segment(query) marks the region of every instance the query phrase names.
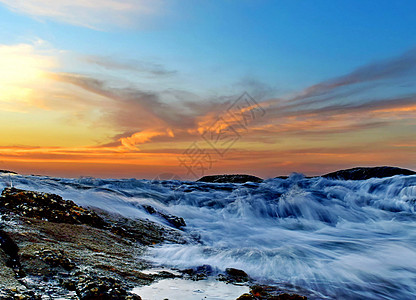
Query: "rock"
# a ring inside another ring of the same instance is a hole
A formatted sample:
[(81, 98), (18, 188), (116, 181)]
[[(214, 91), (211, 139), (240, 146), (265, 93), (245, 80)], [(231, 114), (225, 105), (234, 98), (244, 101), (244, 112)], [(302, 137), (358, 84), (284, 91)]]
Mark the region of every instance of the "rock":
[[(2, 288), (5, 289), (16, 288), (14, 287), (24, 288), (24, 287), (18, 280), (14, 271), (9, 267), (8, 267), (7, 263), (10, 258), (9, 256), (5, 254), (3, 250), (0, 249), (0, 292)], [(1, 292), (0, 294), (0, 299), (3, 299), (1, 295), (3, 294)]]
[(61, 279), (60, 282), (61, 285), (69, 291), (76, 291), (76, 285), (74, 280), (70, 279)]
[(389, 177), (397, 175), (412, 175), (416, 174), (416, 172), (411, 170), (394, 167), (383, 166), (381, 167), (360, 167), (343, 170), (341, 170), (323, 175), (321, 177), (332, 179), (345, 180), (366, 180), (372, 178), (380, 178)]
[(4, 253), (9, 257), (6, 262), (6, 265), (13, 270), (18, 278), (22, 277), (26, 276), (25, 275), (21, 267), (21, 266), (18, 253), (19, 249), (19, 248), (12, 238), (4, 231), (0, 229), (0, 246)]
[(57, 223), (79, 224), (83, 224), (98, 228), (105, 228), (107, 225), (102, 218), (92, 211), (85, 209), (77, 205), (73, 202), (69, 200), (64, 200), (59, 195), (21, 190), (14, 188), (5, 188), (0, 198), (0, 207), (2, 206), (6, 209), (26, 217), (39, 219)]
[(238, 298), (235, 300), (307, 300), (307, 297), (298, 295), (299, 294), (290, 294), (283, 292), (282, 293), (279, 289), (269, 286), (261, 286), (257, 285), (251, 287), (250, 293), (247, 293), (242, 295)]
[(246, 272), (243, 271), (243, 270), (232, 268), (227, 268), (226, 270), (226, 274), (228, 278), (228, 281), (233, 282), (245, 282), (249, 281), (249, 277)]
[(197, 180), (199, 182), (220, 183), (239, 183), (254, 182), (258, 183), (263, 181), (264, 180), (260, 178), (255, 176), (250, 175), (238, 174), (234, 174), (232, 175), (211, 175), (205, 176)]
[(0, 170), (0, 173), (6, 173), (13, 174), (17, 175), (18, 173), (8, 170)]
[[(4, 221), (3, 228), (0, 232), (0, 299), (39, 299), (25, 292), (31, 290), (49, 299), (122, 299), (139, 300), (140, 296), (127, 292), (134, 287), (148, 284), (158, 279), (179, 277), (166, 271), (155, 275), (150, 275), (140, 272), (150, 266), (141, 258), (146, 248), (142, 245), (151, 245), (166, 241), (177, 243), (187, 243), (191, 239), (184, 236), (181, 231), (145, 220), (136, 220), (125, 218), (120, 215), (79, 207), (74, 202), (64, 200), (58, 195), (6, 188), (0, 198), (0, 220)], [(184, 221), (164, 213), (166, 220), (178, 226), (185, 226)], [(19, 282), (15, 277), (23, 268), (28, 275), (28, 280)], [(16, 275), (12, 268), (6, 267), (6, 263), (15, 269)]]
[(179, 276), (167, 271), (160, 271), (162, 272), (158, 272), (156, 275), (152, 275), (155, 277), (165, 279), (171, 279), (181, 277), (179, 274)]
[(193, 280), (201, 280), (205, 279), (209, 276), (213, 274), (213, 268), (209, 265), (204, 265), (191, 269), (187, 269), (180, 271), (184, 274), (187, 275)]
[(16, 289), (0, 289), (0, 299), (5, 300), (41, 300), (42, 298), (41, 296), (32, 291), (20, 291)]
[(155, 208), (149, 205), (143, 205), (143, 207), (149, 214), (158, 216), (166, 220), (169, 224), (178, 229), (179, 229), (186, 226), (186, 224), (183, 218), (167, 214), (161, 212), (156, 210)]
[(246, 293), (242, 295), (235, 300), (255, 300), (255, 298), (250, 294)]
[(18, 259), (18, 254), (19, 248), (15, 242), (13, 240), (5, 231), (1, 230), (0, 231), (0, 246), (3, 251), (12, 259)]
[(41, 258), (40, 259), (46, 263), (51, 267), (61, 267), (67, 271), (69, 271), (75, 268), (75, 264), (73, 263), (67, 258), (62, 250), (58, 252), (59, 251), (46, 250), (42, 250), (44, 251), (40, 251), (36, 252), (36, 255)]
[(125, 237), (133, 240), (143, 245), (151, 245), (160, 243), (164, 241), (168, 241), (181, 244), (187, 243), (178, 230), (167, 227), (165, 227), (147, 220), (133, 220), (122, 217), (110, 221), (112, 224), (111, 232), (121, 237)]
[(120, 282), (112, 278), (104, 277), (97, 277), (96, 275), (92, 275), (80, 274), (77, 279), (75, 283), (75, 290), (78, 296), (81, 300), (110, 299), (122, 299), (141, 300), (140, 296), (127, 292)]

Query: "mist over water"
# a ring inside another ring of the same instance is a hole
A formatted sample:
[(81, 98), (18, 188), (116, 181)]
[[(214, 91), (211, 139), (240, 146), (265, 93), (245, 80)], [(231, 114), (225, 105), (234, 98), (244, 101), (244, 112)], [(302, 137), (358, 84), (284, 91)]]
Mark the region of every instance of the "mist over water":
[(299, 174), (294, 174), (288, 179), (270, 179), (260, 183), (234, 184), (218, 184), (194, 182), (135, 180), (137, 179), (109, 180), (88, 178), (72, 179), (13, 175), (3, 174), (1, 186), (6, 187), (12, 179), (14, 187), (59, 194), (65, 199), (70, 199), (80, 205), (93, 206), (134, 218), (147, 218), (157, 222), (165, 222), (141, 209), (142, 204), (150, 205), (163, 212), (185, 218), (187, 225), (185, 229), (186, 234), (200, 237), (200, 243), (182, 245), (166, 244), (150, 249), (147, 257), (155, 263), (180, 268), (187, 268), (208, 264), (220, 271), (230, 267), (243, 269), (252, 277), (262, 282), (277, 285), (295, 290), (299, 287), (311, 291), (310, 298), (379, 299), (410, 299), (416, 296), (416, 176), (398, 176), (381, 179), (376, 178), (363, 181), (344, 181), (319, 178), (307, 179)]

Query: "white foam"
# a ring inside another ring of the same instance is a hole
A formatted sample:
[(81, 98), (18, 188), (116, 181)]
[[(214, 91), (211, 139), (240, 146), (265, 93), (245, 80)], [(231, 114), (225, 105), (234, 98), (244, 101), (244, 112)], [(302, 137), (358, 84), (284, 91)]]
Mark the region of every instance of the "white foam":
[[(168, 244), (149, 249), (148, 258), (155, 263), (176, 268), (187, 268), (207, 264), (220, 270), (230, 267), (242, 269), (256, 279), (279, 284), (289, 284), (301, 286), (328, 298), (411, 299), (416, 293), (416, 176), (398, 176), (381, 179), (376, 178), (363, 181), (343, 181), (320, 178), (306, 179), (297, 174), (286, 180), (272, 179), (247, 187), (242, 184), (212, 184), (171, 181), (157, 183), (144, 180), (133, 180), (73, 179), (21, 176), (13, 176), (14, 187), (56, 193), (81, 205), (89, 205), (120, 213), (128, 217), (148, 218), (158, 222), (162, 221), (150, 215), (141, 208), (142, 204), (152, 205), (161, 211), (184, 218), (187, 224), (185, 233), (201, 236), (201, 244), (172, 245)], [(2, 175), (3, 186), (7, 186), (8, 176)]]

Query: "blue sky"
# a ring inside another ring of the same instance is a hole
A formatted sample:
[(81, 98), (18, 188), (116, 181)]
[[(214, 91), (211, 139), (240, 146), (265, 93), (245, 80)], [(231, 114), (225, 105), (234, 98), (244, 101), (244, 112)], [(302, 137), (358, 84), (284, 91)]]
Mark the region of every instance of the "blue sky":
[(134, 24), (129, 27), (104, 22), (98, 25), (98, 30), (69, 24), (55, 17), (31, 16), (13, 12), (3, 5), (0, 10), (2, 31), (0, 38), (6, 44), (25, 42), (38, 38), (46, 41), (56, 48), (83, 54), (123, 57), (127, 59), (148, 60), (160, 63), (182, 75), (184, 81), (190, 80), (194, 89), (202, 90), (207, 88), (218, 89), (229, 87), (245, 78), (253, 78), (279, 90), (289, 90), (304, 87), (319, 81), (348, 72), (365, 63), (397, 55), (415, 46), (416, 20), (413, 13), (416, 5), (413, 1), (376, 1), (321, 1), (171, 1), (163, 11), (145, 20), (146, 24)]
[[(234, 99), (246, 90), (269, 111), (268, 117), (258, 123), (236, 147), (236, 151), (218, 172), (241, 170), (231, 161), (243, 152), (269, 158), (267, 162), (258, 160), (259, 174), (267, 176), (277, 172), (303, 171), (313, 173), (356, 164), (372, 165), (389, 163), (406, 167), (414, 167), (414, 155), (405, 160), (395, 159), (399, 155), (409, 155), (414, 149), (414, 104), (416, 68), (416, 22), (414, 1), (292, 1), (216, 0), (211, 1), (165, 0), (89, 0), (0, 0), (0, 53), (3, 70), (0, 74), (1, 112), (4, 126), (12, 119), (20, 125), (2, 132), (3, 147), (46, 147), (36, 163), (43, 164), (74, 162), (69, 153), (81, 151), (84, 161), (91, 159), (89, 147), (104, 147), (106, 151), (122, 152), (120, 143), (131, 152), (137, 150), (136, 164), (142, 167), (142, 174), (148, 174), (140, 157), (146, 153), (149, 162), (157, 149), (166, 149), (167, 156), (176, 157), (197, 134)], [(287, 157), (277, 161), (272, 158), (292, 150), (314, 154), (309, 160), (297, 163), (296, 158)], [(389, 141), (391, 156), (381, 156), (376, 147), (366, 145), (367, 140), (382, 145)], [(349, 159), (342, 165), (335, 157), (343, 146)], [(109, 158), (100, 152), (100, 164), (110, 165)], [(363, 148), (368, 149), (367, 157), (356, 154)], [(70, 172), (85, 172), (80, 158), (78, 170)], [(165, 162), (175, 170), (176, 159)], [(37, 124), (30, 135), (26, 132), (36, 120)], [(18, 168), (27, 169), (20, 160)], [(347, 151), (345, 145), (357, 147)], [(254, 161), (245, 168), (254, 168)], [(71, 147), (86, 147), (83, 151)]]

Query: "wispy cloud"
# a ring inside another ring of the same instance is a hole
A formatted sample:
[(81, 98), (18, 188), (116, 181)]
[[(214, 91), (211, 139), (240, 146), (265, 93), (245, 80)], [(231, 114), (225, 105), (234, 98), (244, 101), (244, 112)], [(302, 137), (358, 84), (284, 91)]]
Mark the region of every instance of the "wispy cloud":
[(142, 25), (145, 18), (159, 14), (164, 10), (164, 0), (64, 0), (0, 0), (5, 5), (12, 10), (21, 13), (34, 17), (42, 19), (49, 19), (74, 25), (83, 26), (96, 29), (100, 29), (117, 26), (120, 27), (125, 27)]
[[(324, 81), (304, 89), (301, 93), (290, 99), (290, 101), (303, 101), (308, 98), (322, 96), (341, 88), (361, 84), (379, 82), (377, 83), (382, 84), (384, 80), (395, 80), (399, 78), (416, 75), (416, 49), (412, 49), (397, 57), (380, 61), (374, 62), (358, 68), (355, 70), (345, 75)], [(359, 88), (358, 91), (362, 91)]]
[[(40, 146), (29, 142), (27, 131), (34, 126), (43, 126), (44, 135), (52, 133), (63, 138), (59, 145), (48, 144), (42, 147), (4, 147), (0, 149), (0, 154), (5, 160), (24, 163), (35, 162), (75, 163), (150, 165), (177, 167), (177, 159), (191, 142), (200, 140), (200, 134), (209, 128), (221, 115), (226, 121), (228, 126), (234, 126), (238, 131), (238, 118), (227, 116), (226, 110), (239, 95), (230, 95), (215, 99), (203, 99), (185, 90), (147, 90), (133, 86), (114, 85), (110, 80), (85, 73), (68, 73), (55, 71), (59, 63), (59, 51), (38, 49), (36, 45), (0, 45), (0, 105), (2, 110), (28, 112), (25, 116), (20, 116), (22, 130), (1, 145), (23, 145)], [(404, 154), (407, 160), (412, 157), (413, 148), (404, 145), (414, 145), (414, 136), (416, 113), (416, 90), (411, 86), (406, 88), (406, 95), (396, 83), (400, 77), (408, 81), (414, 74), (416, 53), (410, 51), (400, 57), (368, 65), (345, 75), (316, 84), (291, 97), (265, 100), (259, 104), (268, 112), (241, 132), (242, 140), (237, 143), (221, 167), (237, 170), (243, 161), (246, 167), (254, 166), (265, 169), (277, 168), (294, 171), (302, 165), (303, 170), (311, 173), (318, 168), (331, 170), (342, 159), (345, 164), (351, 164), (354, 160), (369, 165), (377, 162), (401, 164), (406, 160), (397, 158)], [(129, 65), (129, 62), (90, 56), (88, 62), (108, 69), (117, 79), (118, 71), (129, 70), (151, 74), (156, 77), (169, 75), (169, 71), (160, 65), (141, 63)], [(388, 85), (389, 91), (380, 95), (368, 93), (369, 87), (362, 85), (374, 83)], [(262, 95), (270, 95), (270, 89), (251, 79), (245, 81)], [(400, 140), (392, 136), (385, 136), (390, 132), (400, 132)], [(10, 115), (10, 120), (15, 121), (16, 115)], [(165, 98), (166, 94), (171, 95), (168, 102)], [(0, 120), (0, 125), (8, 121)], [(84, 134), (82, 142), (79, 137)]]
[(127, 60), (117, 59), (112, 57), (98, 56), (85, 56), (81, 58), (86, 62), (103, 68), (112, 71), (130, 71), (135, 72), (154, 77), (155, 76), (166, 76), (173, 75), (178, 72), (174, 70), (169, 70), (161, 64), (152, 62), (144, 61), (132, 60)]

